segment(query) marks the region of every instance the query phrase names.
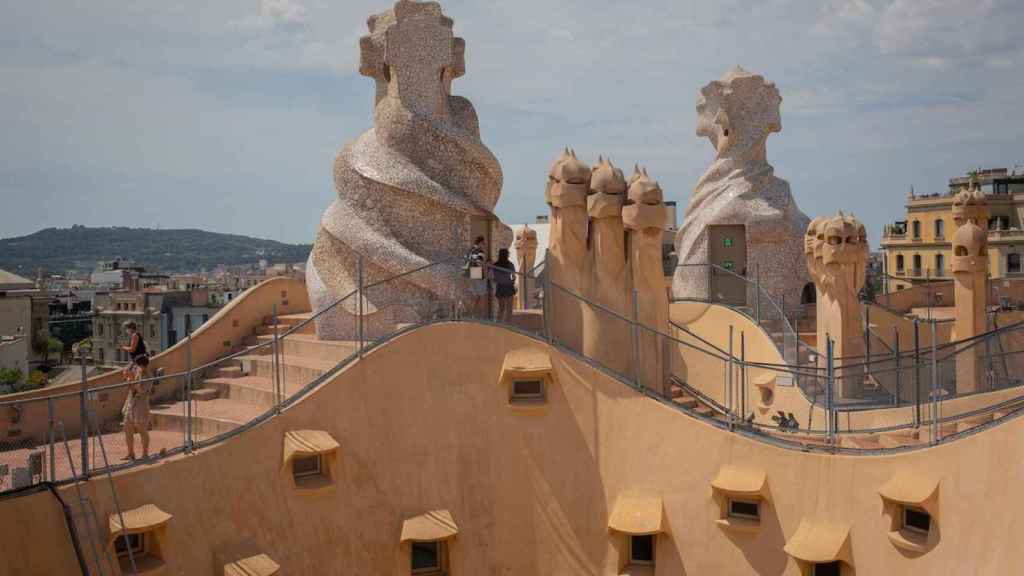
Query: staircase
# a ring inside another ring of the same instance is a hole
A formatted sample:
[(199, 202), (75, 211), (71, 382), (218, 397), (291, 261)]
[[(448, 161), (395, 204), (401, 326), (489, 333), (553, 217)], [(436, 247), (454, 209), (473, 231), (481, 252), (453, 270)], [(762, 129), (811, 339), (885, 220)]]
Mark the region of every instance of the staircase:
[[(207, 369), (203, 375), (194, 375), (191, 395), (194, 439), (201, 440), (231, 431), (265, 413), (275, 405), (273, 340), (274, 336), (273, 318), (266, 318), (245, 341), (245, 349), (242, 354)], [(315, 326), (310, 324), (280, 340), (279, 369), (283, 393), (287, 397), (318, 378), (356, 351), (357, 342), (322, 341), (315, 334)], [(180, 396), (177, 400), (154, 406), (151, 411), (153, 429), (181, 433), (185, 426), (186, 402)], [(311, 312), (278, 317), (278, 333), (281, 334), (311, 317)]]

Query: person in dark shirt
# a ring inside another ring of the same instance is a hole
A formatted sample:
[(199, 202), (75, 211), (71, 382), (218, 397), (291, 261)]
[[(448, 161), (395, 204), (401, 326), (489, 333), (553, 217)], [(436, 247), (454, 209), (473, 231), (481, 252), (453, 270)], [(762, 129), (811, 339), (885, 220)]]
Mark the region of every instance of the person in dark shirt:
[(135, 369), (138, 364), (139, 357), (148, 357), (148, 352), (146, 343), (142, 336), (138, 331), (137, 324), (133, 321), (128, 321), (124, 325), (129, 337), (129, 346), (121, 346), (121, 350), (127, 353), (131, 361), (128, 367), (124, 370), (123, 374), (127, 376)]
[(511, 323), (513, 299), (516, 293), (515, 279), (516, 271), (514, 264), (510, 261), (508, 249), (501, 249), (497, 259), (492, 268), (492, 277), (496, 286), (495, 295), (498, 302), (498, 322)]

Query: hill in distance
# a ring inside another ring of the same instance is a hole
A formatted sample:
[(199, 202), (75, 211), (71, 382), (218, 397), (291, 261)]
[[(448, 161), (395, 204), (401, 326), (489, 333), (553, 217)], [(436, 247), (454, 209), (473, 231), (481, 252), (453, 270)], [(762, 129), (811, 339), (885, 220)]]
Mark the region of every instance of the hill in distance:
[(0, 268), (28, 278), (35, 278), (40, 267), (45, 274), (62, 274), (70, 270), (89, 271), (95, 269), (98, 263), (122, 258), (153, 272), (188, 272), (214, 268), (217, 264), (236, 265), (258, 263), (261, 258), (273, 263), (306, 261), (312, 245), (295, 245), (237, 235), (216, 233), (192, 229), (162, 230), (142, 228), (74, 226), (70, 228), (48, 228), (27, 236), (0, 239)]

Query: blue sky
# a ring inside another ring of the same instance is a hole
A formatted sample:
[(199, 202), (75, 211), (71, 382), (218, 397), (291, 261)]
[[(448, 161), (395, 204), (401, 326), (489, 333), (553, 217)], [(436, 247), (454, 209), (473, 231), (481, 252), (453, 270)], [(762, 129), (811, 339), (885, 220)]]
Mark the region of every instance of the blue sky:
[[(442, 3), (467, 45), (467, 75), (455, 83), (454, 91), (473, 100), (481, 120), (483, 139), (503, 164), (506, 182), (497, 213), (508, 223), (528, 221), (545, 212), (543, 190), (548, 166), (566, 144), (591, 161), (602, 153), (624, 167), (639, 161), (682, 208), (712, 156), (711, 144), (695, 135), (697, 89), (738, 64), (777, 83), (783, 97), (783, 131), (768, 139), (769, 158), (808, 216), (849, 210), (865, 221), (876, 243), (883, 224), (901, 214), (909, 186), (921, 193), (944, 191), (947, 179), (976, 167), (1024, 167), (1024, 39), (1024, 3), (1017, 0), (809, 0), (621, 1), (495, 0)], [(330, 166), (338, 150), (372, 125), (372, 80), (357, 75), (358, 45), (368, 15), (389, 8), (389, 2), (362, 0), (168, 0), (160, 3), (104, 0), (0, 0), (0, 200), (0, 238), (27, 234), (44, 227), (76, 224), (190, 227), (311, 243), (320, 215), (334, 197)]]

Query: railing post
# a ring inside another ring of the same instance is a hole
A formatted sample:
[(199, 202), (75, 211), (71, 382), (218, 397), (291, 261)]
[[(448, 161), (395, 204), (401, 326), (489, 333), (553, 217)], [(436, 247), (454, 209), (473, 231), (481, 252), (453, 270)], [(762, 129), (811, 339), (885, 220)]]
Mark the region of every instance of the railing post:
[(637, 387), (641, 387), (641, 377), (640, 336), (638, 290), (633, 288), (632, 293), (633, 323), (632, 321), (633, 341), (633, 356), (634, 382)]
[(834, 446), (835, 440), (836, 418), (834, 403), (835, 371), (834, 360), (834, 343), (831, 338), (830, 334), (826, 334), (826, 346), (827, 350), (826, 367), (826, 405), (827, 417), (826, 421), (827, 429), (828, 443)]
[(759, 325), (761, 318), (760, 311), (760, 294), (759, 271), (759, 264), (755, 264), (755, 319)]
[(551, 277), (551, 267), (550, 250), (546, 250), (545, 255), (543, 275), (544, 274), (542, 312), (544, 336), (550, 342), (555, 342), (551, 330), (551, 318), (553, 307), (553, 299)]
[(279, 330), (277, 308), (276, 303), (272, 309), (273, 315), (273, 339), (272, 352), (273, 386), (275, 398), (274, 408), (276, 413), (280, 413), (281, 381), (280, 359), (279, 358), (280, 353)]
[(713, 294), (712, 288), (713, 274), (713, 269), (711, 263), (705, 264), (706, 268), (706, 301), (710, 304), (713, 300), (712, 296)]
[(991, 344), (992, 335), (985, 337), (985, 361), (983, 365), (985, 372), (985, 378), (987, 385), (987, 389), (991, 391), (995, 390), (994, 371), (992, 367)]
[(49, 481), (53, 482), (56, 481), (55, 474), (55, 450), (54, 409), (52, 397), (47, 397), (48, 424), (48, 432), (49, 456)]
[(87, 397), (87, 377), (86, 358), (84, 350), (80, 354), (81, 380), (80, 397), (80, 435), (82, 471), (82, 477), (88, 477), (89, 473), (88, 458), (88, 446), (89, 436), (86, 401)]
[(919, 321), (916, 317), (913, 322), (914, 328), (914, 395), (914, 428), (919, 428), (921, 424), (921, 401), (920, 364), (920, 349), (919, 326)]
[(933, 319), (931, 322), (931, 380), (932, 396), (931, 401), (932, 431), (933, 443), (938, 443), (940, 440), (940, 434), (938, 386), (938, 370), (936, 340), (936, 323)]
[(357, 305), (358, 323), (357, 329), (358, 335), (358, 356), (361, 360), (364, 354), (364, 343), (365, 339), (364, 330), (364, 268), (362, 255), (360, 254), (357, 259), (357, 272), (358, 288), (357, 293), (358, 301)]
[(898, 406), (901, 400), (901, 368), (900, 345), (899, 332), (897, 327), (893, 325), (893, 331), (895, 351), (895, 383), (894, 406)]
[(870, 307), (868, 303), (864, 303), (864, 316), (865, 326), (864, 330), (865, 344), (865, 371), (868, 376), (871, 376), (871, 342), (870, 337), (871, 333), (870, 314)]
[(745, 360), (745, 332), (741, 331), (740, 336), (740, 403), (739, 417), (741, 422), (745, 421), (745, 416), (747, 412), (747, 384), (747, 366)]
[(734, 430), (734, 410), (733, 401), (734, 391), (733, 380), (734, 364), (733, 341), (734, 327), (730, 324), (729, 329), (728, 356), (728, 371), (726, 381), (727, 385), (726, 404), (728, 416), (728, 422), (730, 430)]
[(189, 329), (186, 339), (186, 371), (185, 394), (186, 419), (185, 424), (185, 448), (186, 452), (191, 452), (194, 444), (193, 433), (193, 408), (192, 399), (193, 379), (192, 356), (192, 331)]

